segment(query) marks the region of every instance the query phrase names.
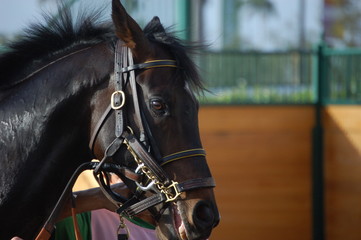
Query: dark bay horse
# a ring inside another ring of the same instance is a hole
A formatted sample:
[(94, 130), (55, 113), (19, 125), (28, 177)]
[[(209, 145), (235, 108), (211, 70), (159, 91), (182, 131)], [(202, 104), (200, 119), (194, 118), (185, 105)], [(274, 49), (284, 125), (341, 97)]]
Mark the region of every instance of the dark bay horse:
[[(194, 92), (202, 89), (202, 84), (193, 63), (187, 54), (188, 48), (164, 29), (156, 16), (142, 31), (138, 25), (127, 13), (118, 0), (113, 0), (111, 23), (97, 23), (98, 14), (91, 14), (74, 25), (67, 11), (62, 12), (59, 17), (48, 25), (37, 25), (30, 28), (22, 39), (11, 44), (8, 51), (0, 56), (0, 240), (6, 240), (17, 235), (25, 239), (34, 239), (53, 208), (72, 174), (79, 165), (90, 161), (94, 158), (102, 159), (111, 151), (111, 161), (134, 171), (135, 175), (142, 176), (143, 180), (135, 184), (125, 178), (133, 192), (137, 194), (135, 207), (121, 210), (122, 215), (147, 209), (153, 213), (159, 239), (206, 239), (220, 220), (213, 192), (214, 183), (207, 165), (199, 134), (197, 117), (198, 107)], [(135, 190), (137, 185), (144, 188), (141, 194)], [(153, 200), (150, 209), (142, 206)]]

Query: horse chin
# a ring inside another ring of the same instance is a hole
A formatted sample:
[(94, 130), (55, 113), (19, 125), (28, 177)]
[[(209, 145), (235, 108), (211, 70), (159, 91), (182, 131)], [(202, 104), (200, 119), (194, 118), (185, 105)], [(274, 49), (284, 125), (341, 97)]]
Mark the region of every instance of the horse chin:
[(178, 232), (177, 225), (180, 223), (177, 223), (181, 218), (177, 211), (174, 210), (174, 205), (172, 204), (164, 210), (160, 218), (159, 219), (156, 229), (158, 237), (159, 240), (176, 240), (181, 239), (179, 234)]
[(158, 225), (156, 230), (159, 240), (203, 240), (207, 239), (210, 233), (200, 234), (194, 228), (187, 219), (186, 209), (180, 201), (178, 201), (177, 204), (171, 204), (163, 213), (159, 220)]

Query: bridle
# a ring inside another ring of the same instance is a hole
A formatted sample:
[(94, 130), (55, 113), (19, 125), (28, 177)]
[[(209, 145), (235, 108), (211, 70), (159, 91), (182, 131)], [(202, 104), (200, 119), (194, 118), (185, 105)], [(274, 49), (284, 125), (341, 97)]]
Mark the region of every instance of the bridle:
[[(114, 86), (115, 90), (111, 97), (111, 103), (100, 119), (93, 132), (89, 146), (93, 150), (98, 133), (113, 111), (115, 115), (115, 138), (111, 144), (106, 148), (103, 158), (94, 171), (94, 175), (102, 189), (105, 192), (109, 199), (119, 206), (118, 213), (130, 217), (161, 203), (165, 203), (177, 201), (181, 193), (200, 188), (216, 187), (213, 177), (190, 179), (180, 183), (173, 180), (169, 177), (162, 167), (171, 162), (192, 157), (201, 156), (205, 156), (205, 151), (201, 148), (186, 149), (166, 156), (161, 156), (154, 138), (142, 111), (138, 99), (135, 70), (144, 70), (154, 68), (178, 68), (176, 61), (167, 59), (153, 60), (138, 64), (134, 64), (131, 50), (118, 40), (115, 47)], [(126, 178), (135, 182), (138, 187), (134, 197), (124, 202), (124, 198), (119, 198), (116, 193), (112, 192), (108, 181), (104, 180), (104, 165), (120, 148), (123, 144), (126, 145), (127, 149), (131, 154), (137, 166), (136, 171), (128, 170), (122, 173), (117, 172), (122, 178)], [(133, 132), (129, 127), (125, 127), (125, 114), (122, 112), (126, 102), (124, 90), (128, 83), (132, 93), (135, 115), (135, 120), (136, 124), (139, 129), (139, 138), (135, 136)], [(152, 190), (152, 195), (141, 200), (139, 195)], [(152, 155), (148, 149), (152, 149)]]
[[(200, 188), (211, 188), (215, 187), (215, 180), (211, 177), (191, 179), (181, 182), (177, 182), (170, 178), (162, 167), (171, 162), (198, 156), (205, 156), (205, 151), (201, 148), (197, 148), (182, 150), (166, 156), (161, 155), (149, 126), (140, 107), (138, 99), (135, 70), (144, 70), (154, 68), (178, 68), (175, 60), (153, 60), (138, 64), (134, 64), (131, 50), (125, 46), (125, 44), (118, 40), (115, 47), (114, 86), (115, 90), (111, 96), (110, 104), (100, 118), (93, 131), (89, 144), (89, 148), (93, 151), (98, 136), (108, 118), (114, 113), (115, 117), (115, 138), (106, 149), (103, 157), (100, 162), (87, 162), (79, 166), (73, 174), (54, 208), (37, 237), (36, 240), (48, 239), (54, 227), (55, 221), (68, 198), (69, 194), (79, 174), (85, 170), (93, 170), (94, 175), (106, 197), (118, 207), (118, 213), (131, 219), (140, 212), (149, 209), (155, 219), (161, 214), (150, 210), (155, 206), (164, 203), (177, 202), (181, 193)], [(114, 173), (123, 179), (134, 184), (137, 188), (132, 197), (128, 199), (118, 194), (111, 189), (108, 174), (110, 172)], [(125, 125), (126, 116), (123, 109), (126, 105), (126, 99), (125, 88), (128, 83), (133, 99), (135, 115), (135, 122), (139, 131), (139, 138), (136, 137), (132, 129)], [(109, 161), (118, 151), (124, 144), (132, 156), (137, 166), (134, 170)], [(146, 192), (151, 192), (150, 196), (144, 197)], [(148, 149), (152, 149), (152, 155)]]

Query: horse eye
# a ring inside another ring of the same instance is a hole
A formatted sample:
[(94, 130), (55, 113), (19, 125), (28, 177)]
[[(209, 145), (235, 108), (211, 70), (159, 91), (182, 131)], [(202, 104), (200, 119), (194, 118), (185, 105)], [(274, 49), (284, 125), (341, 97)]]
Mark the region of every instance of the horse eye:
[(166, 106), (165, 105), (163, 101), (162, 103), (162, 101), (158, 99), (153, 99), (155, 100), (151, 100), (151, 106), (154, 110), (159, 111), (165, 110)]

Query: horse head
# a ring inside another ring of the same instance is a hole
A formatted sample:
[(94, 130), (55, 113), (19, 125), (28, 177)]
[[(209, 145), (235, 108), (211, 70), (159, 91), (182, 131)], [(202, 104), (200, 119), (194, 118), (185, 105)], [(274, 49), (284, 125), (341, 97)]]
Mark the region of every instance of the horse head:
[[(101, 158), (107, 161), (107, 155), (111, 156), (113, 162), (125, 165), (144, 177), (142, 181), (135, 184), (124, 176), (122, 177), (134, 193), (138, 193), (138, 202), (135, 207), (123, 208), (122, 214), (131, 215), (143, 210), (149, 210), (152, 214), (157, 227), (157, 232), (160, 239), (206, 239), (219, 221), (219, 216), (213, 192), (214, 182), (206, 161), (206, 156), (201, 143), (198, 126), (198, 103), (192, 90), (202, 89), (202, 84), (197, 74), (196, 67), (186, 53), (186, 48), (175, 38), (168, 35), (156, 16), (142, 31), (138, 24), (130, 17), (118, 0), (113, 0), (112, 17), (117, 38), (115, 50), (115, 71), (107, 88), (103, 89), (94, 100), (93, 109), (104, 109), (104, 114), (94, 114), (91, 125), (91, 147), (96, 157)], [(111, 98), (111, 108), (107, 108), (109, 102)]]

